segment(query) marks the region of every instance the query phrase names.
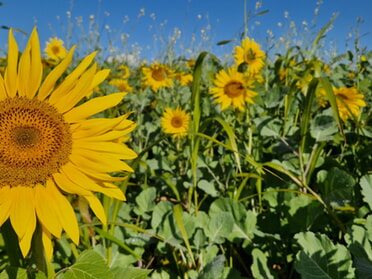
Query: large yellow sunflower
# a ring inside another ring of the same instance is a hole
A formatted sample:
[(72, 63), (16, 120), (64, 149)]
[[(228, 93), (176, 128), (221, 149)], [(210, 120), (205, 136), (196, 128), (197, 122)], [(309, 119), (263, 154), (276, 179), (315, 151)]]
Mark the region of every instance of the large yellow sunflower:
[[(360, 108), (366, 106), (366, 104), (363, 99), (364, 99), (364, 95), (359, 93), (355, 87), (343, 87), (339, 88), (334, 88), (333, 91), (336, 97), (336, 101), (340, 117), (344, 122), (349, 118), (355, 116), (353, 117), (358, 117), (360, 114)], [(325, 100), (326, 92), (322, 89), (318, 91), (318, 101), (321, 106), (325, 107), (329, 103)]]
[(254, 74), (258, 73), (263, 67), (264, 65), (264, 61), (265, 55), (264, 51), (261, 50), (259, 45), (252, 39), (247, 38), (246, 39), (242, 41), (241, 46), (237, 46), (234, 48), (235, 52), (234, 56), (236, 64), (239, 65), (245, 61), (248, 65), (248, 72)]
[(46, 46), (44, 50), (46, 55), (49, 59), (55, 60), (59, 60), (65, 57), (67, 53), (67, 51), (65, 47), (63, 46), (64, 42), (60, 39), (56, 38), (50, 38), (49, 41), (46, 42)]
[(253, 80), (250, 78), (245, 76), (238, 71), (236, 67), (226, 69), (228, 71), (222, 70), (217, 73), (214, 81), (215, 87), (211, 88), (210, 93), (216, 98), (215, 103), (221, 104), (221, 109), (224, 110), (232, 105), (234, 109), (244, 110), (246, 102), (252, 104), (254, 103), (252, 98), (258, 94), (248, 88), (252, 86)]
[(148, 86), (150, 86), (153, 91), (156, 92), (161, 88), (167, 87), (171, 87), (173, 84), (173, 72), (168, 66), (158, 63), (160, 62), (156, 62), (152, 64), (151, 63), (150, 67), (145, 67), (141, 70), (144, 75), (143, 80), (143, 85), (147, 87)]
[(74, 47), (66, 56), (43, 80), (43, 68), (41, 60), (40, 47), (37, 31), (34, 29), (22, 55), (18, 58), (18, 46), (10, 29), (8, 47), (8, 62), (4, 77), (0, 77), (0, 226), (8, 219), (18, 237), (22, 255), (26, 256), (30, 249), (32, 237), (38, 222), (42, 230), (42, 240), (47, 259), (51, 259), (53, 250), (51, 240), (52, 235), (59, 238), (63, 229), (75, 243), (79, 243), (79, 230), (74, 211), (65, 194), (73, 194), (85, 199), (102, 224), (106, 222), (105, 212), (94, 192), (99, 192), (120, 200), (125, 200), (124, 194), (113, 182), (124, 179), (110, 176), (111, 172), (133, 171), (123, 160), (136, 158), (135, 152), (119, 141), (135, 128), (135, 124), (125, 115), (111, 119), (90, 117), (102, 111), (117, 105), (124, 97), (125, 93), (117, 93), (92, 99), (80, 104), (84, 97), (90, 97), (94, 88), (104, 80), (110, 70), (97, 70), (97, 65), (93, 61), (95, 52), (88, 56), (62, 81), (57, 83), (61, 78), (72, 60)]
[(186, 136), (186, 133), (189, 127), (190, 115), (191, 114), (187, 113), (179, 107), (178, 107), (174, 110), (173, 110), (169, 108), (165, 108), (165, 112), (164, 112), (162, 117), (161, 118), (161, 125), (163, 129), (164, 133), (174, 134), (173, 135), (173, 137), (177, 138), (178, 137)]

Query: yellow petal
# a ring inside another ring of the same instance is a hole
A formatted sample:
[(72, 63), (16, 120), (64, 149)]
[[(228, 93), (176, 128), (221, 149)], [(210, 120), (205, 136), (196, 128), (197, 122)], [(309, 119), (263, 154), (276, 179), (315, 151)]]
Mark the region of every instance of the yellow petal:
[[(55, 204), (52, 198), (47, 191), (45, 187), (38, 183), (35, 187), (35, 206), (36, 212), (38, 219), (41, 223), (48, 231), (54, 235), (59, 238), (61, 237), (62, 226), (59, 221), (57, 212), (56, 211)], [(44, 202), (48, 200), (50, 202)]]
[(7, 98), (7, 93), (5, 87), (5, 83), (3, 78), (1, 74), (0, 75), (0, 101), (5, 100), (3, 99)]
[(18, 96), (24, 96), (32, 99), (39, 88), (42, 76), (42, 67), (40, 51), (40, 46), (36, 28), (34, 28), (29, 40), (23, 53), (20, 59), (18, 67)]
[(103, 207), (101, 203), (97, 197), (93, 195), (89, 195), (91, 196), (84, 196), (84, 197), (88, 202), (90, 207), (99, 220), (105, 225), (107, 224), (107, 218)]
[(111, 94), (106, 96), (94, 98), (83, 104), (79, 106), (74, 108), (68, 112), (64, 114), (65, 120), (69, 123), (74, 123), (85, 119), (100, 112), (117, 105), (122, 100), (126, 93), (117, 93)]
[(116, 156), (120, 159), (132, 159), (137, 157), (137, 154), (132, 150), (128, 148), (125, 144), (110, 142), (99, 142), (89, 141), (79, 140), (81, 141), (76, 141), (74, 144), (74, 148), (79, 148), (83, 153), (85, 149), (106, 153), (110, 153)]
[(46, 183), (47, 190), (53, 198), (56, 205), (58, 216), (63, 228), (75, 244), (79, 244), (79, 229), (75, 214), (69, 202), (60, 192), (57, 187), (52, 180), (48, 180)]
[(65, 192), (72, 194), (83, 195), (89, 195), (92, 193), (82, 188), (76, 183), (75, 182), (70, 180), (63, 172), (63, 167), (61, 170), (61, 173), (57, 173), (53, 174), (54, 181), (55, 181), (59, 188)]
[(60, 63), (48, 74), (40, 88), (39, 92), (37, 96), (39, 100), (44, 100), (51, 93), (54, 88), (57, 81), (66, 70), (67, 68), (70, 64), (72, 60), (73, 55), (75, 48), (75, 46), (73, 46), (61, 63)]
[(75, 85), (71, 90), (66, 92), (63, 98), (63, 102), (55, 98), (50, 98), (49, 102), (62, 114), (70, 109), (85, 96), (90, 89), (90, 86), (94, 77), (94, 73), (96, 72), (97, 65), (95, 64), (84, 73), (83, 73)]
[(105, 173), (101, 173), (97, 172), (94, 170), (86, 168), (83, 168), (79, 167), (80, 171), (84, 173), (88, 176), (100, 181), (104, 181), (115, 182), (122, 181), (126, 179), (126, 177), (113, 177)]
[(80, 77), (83, 73), (86, 70), (93, 60), (96, 54), (96, 52), (93, 53), (85, 57), (81, 63), (76, 67), (74, 71), (69, 74), (63, 81), (53, 92), (50, 96), (49, 101), (52, 103), (58, 103), (65, 95), (68, 92), (75, 86)]
[(13, 201), (11, 210), (10, 215), (10, 219), (12, 226), (20, 239), (24, 237), (26, 233), (32, 232), (33, 233), (36, 227), (35, 205), (34, 202), (34, 190), (30, 187), (17, 186), (12, 188), (9, 192), (9, 198)]
[[(90, 87), (92, 89), (96, 88), (99, 84), (100, 84), (106, 79), (110, 72), (110, 69), (104, 69), (102, 70), (97, 72), (94, 77), (93, 81)], [(90, 94), (89, 94), (84, 97), (90, 97)], [(93, 92), (93, 90), (92, 90), (89, 92)]]
[(8, 37), (8, 56), (7, 67), (5, 71), (5, 75), (4, 77), (6, 90), (8, 95), (8, 97), (12, 97), (16, 96), (17, 88), (17, 75), (18, 53), (18, 46), (14, 38), (12, 31), (12, 29), (10, 29)]
[(70, 157), (70, 161), (74, 163), (75, 165), (84, 167), (101, 172), (109, 173), (110, 172), (117, 172), (126, 171), (133, 172), (133, 169), (124, 162), (120, 160), (116, 157), (105, 154), (101, 154), (100, 152), (96, 152), (88, 150), (84, 150), (84, 152), (77, 152), (80, 150), (74, 150)]
[(22, 253), (23, 257), (26, 257), (31, 247), (31, 242), (33, 235), (34, 230), (33, 230), (29, 229), (31, 230), (26, 231), (25, 236), (24, 234), (23, 238), (19, 239), (19, 243), (20, 249)]
[(10, 195), (10, 187), (1, 187), (0, 190), (0, 226), (9, 218), (11, 206), (13, 202), (13, 200)]
[(104, 183), (103, 185), (106, 187), (100, 187), (102, 188), (101, 192), (106, 195), (110, 197), (112, 197), (119, 200), (124, 201), (126, 200), (125, 196), (122, 190), (117, 186), (113, 184), (109, 183)]
[(10, 193), (10, 197), (13, 201), (11, 210), (10, 215), (10, 219), (12, 226), (16, 233), (19, 239), (19, 243), (21, 251), (23, 256), (26, 257), (28, 253), (31, 246), (31, 240), (36, 227), (36, 220), (34, 200), (34, 190), (30, 187), (16, 186), (11, 189)]
[(115, 118), (97, 118), (84, 120), (76, 124), (71, 125), (71, 131), (73, 132), (72, 135), (73, 139), (77, 139), (84, 138), (101, 134), (113, 129), (123, 121), (128, 121), (130, 120), (126, 120), (127, 115), (125, 115)]
[(53, 247), (51, 239), (51, 235), (50, 232), (45, 229), (45, 227), (42, 227), (42, 241), (44, 249), (46, 260), (49, 262), (51, 262), (53, 254)]

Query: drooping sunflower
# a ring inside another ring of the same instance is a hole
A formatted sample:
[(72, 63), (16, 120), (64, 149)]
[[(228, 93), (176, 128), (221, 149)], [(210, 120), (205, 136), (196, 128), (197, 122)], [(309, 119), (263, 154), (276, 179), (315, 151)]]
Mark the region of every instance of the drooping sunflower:
[(99, 220), (106, 224), (105, 213), (95, 191), (120, 200), (125, 200), (124, 194), (113, 182), (124, 179), (110, 176), (111, 172), (132, 172), (131, 167), (122, 160), (136, 158), (135, 152), (119, 141), (135, 128), (135, 124), (124, 115), (111, 119), (90, 117), (102, 111), (117, 105), (124, 97), (125, 93), (117, 93), (101, 97), (94, 98), (80, 104), (83, 99), (92, 95), (93, 89), (107, 77), (109, 70), (97, 70), (97, 64), (92, 62), (96, 53), (89, 54), (63, 81), (59, 81), (72, 60), (74, 46), (64, 58), (43, 80), (43, 71), (38, 34), (34, 28), (22, 56), (18, 58), (18, 46), (10, 29), (8, 47), (8, 62), (4, 76), (0, 76), (0, 226), (9, 219), (10, 223), (18, 237), (22, 255), (26, 256), (30, 249), (32, 237), (38, 222), (42, 230), (42, 241), (47, 259), (51, 260), (53, 248), (51, 240), (52, 236), (59, 238), (63, 229), (75, 243), (79, 243), (79, 229), (75, 214), (66, 194), (71, 194), (79, 196), (86, 201)]
[[(336, 102), (340, 117), (345, 123), (348, 118), (357, 117), (360, 115), (360, 108), (367, 106), (364, 100), (364, 95), (359, 93), (355, 87), (343, 87), (339, 88), (333, 88), (333, 91), (336, 97)], [(321, 106), (325, 107), (328, 103), (325, 98), (326, 94), (324, 89), (318, 90), (318, 101)]]
[(177, 107), (177, 108), (173, 110), (170, 108), (165, 108), (165, 110), (161, 118), (161, 125), (163, 129), (164, 133), (173, 134), (174, 139), (175, 138), (185, 136), (188, 129), (189, 128), (190, 114), (183, 110), (179, 107)]
[(259, 72), (263, 68), (264, 64), (265, 53), (261, 50), (259, 45), (253, 40), (255, 39), (249, 39), (248, 37), (242, 41), (241, 46), (237, 46), (234, 48), (235, 52), (234, 56), (236, 65), (240, 66), (239, 65), (245, 62), (248, 64), (248, 73), (255, 74)]
[(47, 58), (58, 61), (66, 56), (67, 52), (66, 48), (63, 46), (64, 42), (60, 39), (56, 38), (50, 38), (49, 41), (46, 42), (46, 46), (44, 50), (45, 54), (46, 54)]
[(110, 80), (109, 84), (114, 85), (122, 92), (127, 92), (131, 93), (133, 90), (133, 89), (129, 84), (128, 80), (120, 78), (116, 78), (118, 79), (114, 79)]
[(211, 88), (210, 92), (216, 99), (214, 103), (218, 103), (221, 104), (221, 109), (224, 110), (231, 105), (235, 109), (244, 110), (245, 106), (245, 103), (254, 103), (253, 98), (258, 94), (248, 88), (252, 87), (253, 80), (249, 77), (239, 72), (236, 67), (232, 67), (227, 69), (227, 71), (221, 69), (216, 75), (214, 81), (215, 87)]
[(173, 71), (167, 66), (159, 63), (160, 62), (156, 62), (152, 64), (151, 63), (150, 67), (145, 67), (141, 70), (144, 76), (142, 80), (143, 80), (143, 84), (145, 87), (150, 86), (153, 91), (157, 93), (160, 88), (167, 88), (172, 86), (173, 85), (173, 81), (172, 79), (173, 75)]

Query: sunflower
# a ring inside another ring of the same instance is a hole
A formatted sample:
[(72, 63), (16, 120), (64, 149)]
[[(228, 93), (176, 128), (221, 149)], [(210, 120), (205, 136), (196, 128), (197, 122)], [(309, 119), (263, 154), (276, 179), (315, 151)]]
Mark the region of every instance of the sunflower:
[(73, 59), (74, 46), (63, 59), (43, 80), (43, 71), (38, 34), (34, 29), (23, 53), (18, 60), (18, 46), (10, 29), (8, 45), (8, 62), (4, 77), (0, 77), (0, 226), (8, 219), (18, 237), (20, 248), (23, 256), (27, 255), (30, 249), (32, 236), (38, 223), (42, 230), (42, 241), (47, 259), (51, 260), (53, 251), (51, 237), (60, 237), (63, 229), (75, 244), (79, 243), (79, 229), (75, 214), (66, 194), (76, 195), (85, 200), (102, 223), (107, 223), (104, 209), (94, 192), (98, 192), (120, 200), (125, 200), (124, 193), (113, 183), (125, 178), (113, 177), (108, 173), (125, 171), (132, 172), (131, 167), (121, 160), (136, 158), (136, 154), (123, 143), (118, 141), (134, 129), (135, 124), (124, 115), (111, 119), (89, 117), (119, 104), (126, 94), (120, 93), (94, 98), (82, 103), (83, 98), (91, 96), (95, 87), (107, 77), (109, 70), (97, 70), (97, 64), (92, 62), (96, 53), (89, 54), (63, 81), (58, 82)]
[(227, 71), (223, 70), (219, 71), (216, 75), (214, 82), (215, 86), (210, 90), (210, 94), (214, 95), (216, 99), (214, 103), (221, 103), (221, 109), (224, 110), (232, 105), (234, 109), (244, 110), (245, 102), (253, 104), (252, 98), (256, 96), (257, 93), (247, 88), (252, 87), (253, 80), (243, 75), (243, 73), (238, 72), (237, 67), (227, 68)]
[(143, 80), (143, 85), (146, 86), (150, 86), (153, 91), (156, 92), (161, 88), (167, 87), (171, 87), (173, 84), (172, 76), (173, 78), (173, 71), (167, 66), (156, 62), (152, 64), (151, 63), (150, 67), (145, 67), (141, 70), (144, 75)]
[(179, 107), (178, 107), (174, 110), (173, 110), (169, 108), (165, 108), (165, 112), (164, 112), (162, 117), (161, 118), (161, 125), (163, 129), (164, 133), (174, 134), (173, 135), (174, 138), (185, 136), (189, 126), (190, 116), (190, 114), (186, 112)]
[(261, 50), (259, 45), (252, 39), (247, 38), (246, 37), (244, 41), (242, 41), (241, 46), (237, 46), (234, 48), (235, 52), (234, 56), (236, 64), (239, 65), (245, 62), (246, 63), (248, 64), (248, 72), (253, 74), (257, 73), (262, 69), (264, 65), (264, 61), (263, 60), (265, 57), (264, 51)]
[(118, 75), (121, 77), (119, 78), (126, 79), (130, 76), (130, 70), (128, 66), (124, 65), (120, 65), (118, 68), (119, 72), (120, 71)]
[(44, 50), (46, 55), (48, 59), (57, 60), (59, 60), (65, 57), (67, 53), (67, 51), (63, 45), (64, 43), (61, 39), (55, 38), (50, 38), (48, 42), (46, 42), (46, 46)]
[[(334, 88), (333, 91), (336, 97), (336, 101), (340, 118), (345, 122), (350, 117), (358, 117), (360, 114), (360, 108), (367, 106), (364, 100), (364, 95), (359, 93), (355, 87), (343, 87), (339, 88)], [(326, 107), (327, 102), (324, 98), (326, 94), (324, 90), (320, 89), (318, 93), (318, 101), (321, 106)]]
[(175, 79), (179, 80), (179, 84), (182, 86), (187, 86), (191, 84), (193, 80), (193, 75), (187, 73), (181, 72), (179, 73), (175, 73), (174, 76)]
[(120, 78), (121, 79), (114, 79), (110, 80), (109, 84), (114, 85), (122, 92), (127, 92), (131, 93), (133, 90), (133, 88), (129, 85), (128, 80)]

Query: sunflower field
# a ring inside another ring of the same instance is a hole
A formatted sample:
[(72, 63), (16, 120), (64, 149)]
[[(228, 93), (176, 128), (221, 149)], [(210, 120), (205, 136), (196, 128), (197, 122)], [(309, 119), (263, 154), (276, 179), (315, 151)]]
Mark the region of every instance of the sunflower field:
[(372, 80), (372, 51), (360, 48), (326, 59), (317, 52), (331, 22), (319, 30), (311, 44), (302, 47), (294, 45), (270, 57), (255, 39), (244, 33), (237, 41), (220, 42), (231, 49), (224, 60), (209, 51), (196, 52), (190, 57), (178, 56), (133, 64), (117, 59), (98, 61), (95, 51), (82, 58), (75, 54), (76, 48), (66, 49), (62, 38), (52, 38), (43, 46), (35, 27), (24, 50), (19, 49), (11, 29), (9, 33), (7, 56), (0, 59), (0, 268), (0, 279), (36, 278), (67, 279), (106, 279), (127, 278), (146, 279), (341, 278), (372, 278)]

